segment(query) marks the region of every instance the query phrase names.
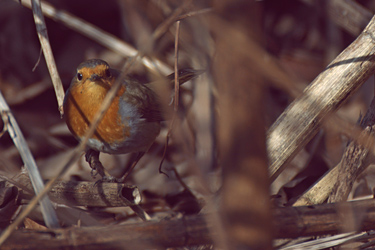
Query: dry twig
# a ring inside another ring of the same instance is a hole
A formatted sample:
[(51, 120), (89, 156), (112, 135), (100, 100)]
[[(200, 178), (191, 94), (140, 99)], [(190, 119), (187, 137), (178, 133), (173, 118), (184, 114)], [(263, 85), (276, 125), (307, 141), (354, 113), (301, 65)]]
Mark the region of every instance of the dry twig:
[(361, 122), (361, 127), (366, 129), (360, 133), (355, 133), (354, 139), (349, 143), (339, 164), (333, 168), (299, 198), (293, 205), (296, 206), (319, 204), (323, 203), (331, 194), (330, 201), (333, 202), (344, 201), (351, 189), (353, 182), (357, 177), (372, 161), (375, 150), (373, 146), (375, 138), (371, 128), (375, 121), (374, 115), (375, 109), (375, 102), (374, 99)]
[[(28, 172), (33, 188), (37, 194), (41, 193), (44, 188), (44, 185), (36, 164), (24, 137), (14, 117), (0, 92), (0, 113), (5, 125), (4, 130), (7, 130), (19, 152)], [(47, 226), (55, 228), (59, 226), (58, 219), (51, 203), (47, 196), (40, 203), (41, 205), (43, 217)], [(0, 242), (1, 245), (1, 239)]]
[[(2, 249), (24, 249), (24, 242), (28, 242), (28, 247), (32, 248), (36, 246), (40, 249), (61, 249), (62, 247), (69, 248), (73, 247), (83, 249), (89, 248), (92, 249), (115, 248), (117, 246), (126, 246), (126, 249), (144, 249), (152, 247), (176, 247), (208, 244), (212, 244), (212, 239), (218, 234), (214, 224), (211, 220), (206, 220), (212, 215), (194, 215), (181, 218), (175, 218), (167, 220), (128, 224), (124, 225), (114, 225), (102, 227), (75, 227), (63, 229), (49, 229), (44, 231), (38, 230), (17, 230), (2, 247)], [(274, 208), (273, 217), (275, 238), (291, 238), (305, 236), (318, 236), (339, 233), (345, 221), (339, 216), (338, 204), (331, 203), (322, 205), (299, 207)], [(362, 222), (360, 225), (360, 230), (372, 230), (375, 222), (375, 200), (364, 200), (345, 203), (339, 203), (340, 206), (345, 206), (355, 211), (359, 211), (363, 212)], [(352, 233), (348, 233), (347, 235), (353, 235)]]
[(43, 52), (47, 65), (52, 81), (54, 87), (59, 109), (61, 115), (64, 113), (62, 108), (64, 96), (64, 92), (61, 80), (57, 70), (51, 47), (49, 41), (47, 30), (42, 12), (41, 7), (41, 0), (31, 0), (31, 4), (35, 23), (39, 39)]
[[(73, 15), (65, 11), (58, 10), (48, 3), (44, 2), (42, 4), (42, 10), (44, 15), (57, 21), (62, 22), (66, 26), (86, 36), (108, 48), (116, 52), (125, 57), (132, 57), (136, 56), (138, 52), (135, 48), (116, 37)], [(141, 60), (144, 65), (153, 72), (160, 72), (164, 75), (168, 75), (171, 71), (170, 67), (161, 61), (156, 59), (151, 59), (146, 56), (141, 58)], [(31, 7), (31, 0), (26, 0), (21, 2), (25, 6), (29, 8)]]
[[(61, 181), (57, 181), (48, 194), (50, 199), (56, 203), (71, 206), (105, 207), (114, 207), (138, 205), (140, 203), (141, 199), (140, 193), (137, 187), (120, 183), (100, 183), (96, 184), (93, 182)], [(10, 179), (1, 176), (0, 179), (3, 179), (8, 182), (3, 184), (6, 186), (16, 186), (19, 190), (19, 199), (21, 204), (26, 204), (35, 194), (32, 189), (32, 185), (30, 179), (24, 172)], [(121, 196), (125, 197), (127, 200), (122, 200)]]
[(269, 169), (272, 181), (275, 179), (302, 147), (304, 147), (315, 134), (323, 121), (327, 116), (336, 110), (368, 79), (375, 69), (375, 56), (373, 52), (375, 28), (375, 18), (373, 18), (366, 28), (357, 39), (340, 54), (310, 85), (304, 92), (304, 94), (293, 102), (283, 113), (272, 126), (268, 132), (268, 139), (267, 143), (269, 159), (270, 164)]

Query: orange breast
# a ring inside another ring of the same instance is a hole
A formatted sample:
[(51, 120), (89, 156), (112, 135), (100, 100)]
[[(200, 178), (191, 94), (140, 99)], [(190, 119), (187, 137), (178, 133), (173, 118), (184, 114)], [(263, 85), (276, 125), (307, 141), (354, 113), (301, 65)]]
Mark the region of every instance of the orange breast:
[[(97, 84), (86, 83), (82, 84), (72, 85), (70, 89), (68, 90), (66, 98), (64, 102), (64, 115), (68, 126), (70, 130), (76, 137), (81, 138), (85, 135), (95, 115), (99, 111), (102, 101), (107, 93), (107, 89)], [(125, 86), (122, 86), (97, 128), (95, 132), (91, 138), (96, 139), (107, 144), (113, 144), (122, 142), (130, 136), (130, 129), (126, 123), (127, 122), (122, 121), (119, 115), (119, 101), (121, 96), (125, 91)]]

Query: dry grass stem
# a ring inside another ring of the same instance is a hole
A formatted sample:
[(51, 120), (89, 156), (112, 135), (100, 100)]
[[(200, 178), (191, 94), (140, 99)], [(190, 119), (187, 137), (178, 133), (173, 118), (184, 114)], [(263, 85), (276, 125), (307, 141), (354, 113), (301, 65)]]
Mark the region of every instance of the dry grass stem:
[(297, 153), (316, 133), (325, 118), (340, 107), (370, 76), (375, 69), (374, 56), (372, 51), (374, 42), (371, 34), (375, 33), (375, 19), (373, 18), (361, 35), (336, 58), (305, 90), (303, 95), (294, 101), (284, 112), (269, 130), (267, 142), (270, 165), (269, 168), (272, 182), (280, 173)]
[[(41, 193), (44, 188), (43, 181), (41, 177), (34, 159), (18, 124), (10, 110), (3, 96), (0, 91), (0, 113), (6, 127), (3, 128), (7, 130), (19, 152), (20, 155), (27, 169), (33, 188), (37, 194)], [(47, 226), (53, 228), (59, 227), (58, 219), (54, 210), (51, 202), (47, 196), (40, 202), (44, 219)], [(5, 241), (4, 237), (5, 233), (3, 233), (0, 238), (0, 245)]]
[[(79, 33), (80, 33), (92, 39), (106, 47), (116, 52), (125, 57), (133, 57), (137, 55), (138, 51), (133, 47), (123, 41), (91, 24), (75, 16), (64, 11), (58, 10), (48, 3), (43, 2), (42, 7), (43, 14), (48, 17), (60, 22)], [(171, 70), (169, 66), (159, 60), (155, 59), (151, 59), (146, 56), (141, 58), (141, 60), (144, 65), (153, 72), (157, 73), (161, 73), (164, 75), (170, 74)], [(21, 2), (25, 7), (31, 8), (31, 4), (30, 0), (26, 0)]]
[(62, 116), (63, 112), (62, 108), (64, 97), (64, 92), (62, 84), (56, 65), (51, 47), (49, 41), (47, 30), (41, 8), (41, 0), (31, 0), (31, 3), (34, 19), (36, 26), (37, 32), (39, 39), (43, 52), (47, 65), (52, 81), (54, 87), (60, 113)]

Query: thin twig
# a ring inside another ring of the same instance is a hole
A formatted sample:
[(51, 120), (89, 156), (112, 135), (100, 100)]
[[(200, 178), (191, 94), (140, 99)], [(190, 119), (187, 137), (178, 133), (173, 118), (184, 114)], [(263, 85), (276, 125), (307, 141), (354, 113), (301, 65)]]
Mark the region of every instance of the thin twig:
[[(65, 11), (59, 10), (54, 7), (49, 3), (43, 2), (42, 7), (43, 14), (47, 17), (51, 18), (54, 20), (62, 23), (69, 28), (79, 33), (88, 37), (107, 48), (119, 54), (124, 57), (133, 57), (138, 54), (138, 50), (118, 38), (83, 20)], [(151, 58), (144, 56), (141, 60), (146, 67), (153, 72), (158, 73), (165, 75), (169, 74), (172, 70), (168, 65), (161, 61), (155, 58)], [(31, 4), (30, 0), (23, 0), (22, 3), (23, 6), (30, 8)], [(18, 0), (13, 1), (18, 2)]]
[(152, 38), (153, 36), (154, 41), (158, 40), (161, 36), (167, 32), (170, 26), (176, 21), (178, 17), (184, 10), (192, 1), (190, 0), (187, 1), (184, 1), (182, 5), (175, 10), (173, 12), (161, 25), (159, 25), (153, 34)]
[(165, 141), (165, 144), (163, 152), (162, 158), (159, 164), (159, 168), (158, 169), (160, 174), (164, 174), (166, 177), (170, 177), (166, 173), (162, 171), (162, 166), (166, 156), (166, 154), (168, 147), (170, 137), (172, 130), (176, 117), (176, 113), (174, 111), (172, 119), (169, 126)]
[(191, 195), (195, 197), (195, 196), (190, 189), (182, 179), (180, 175), (174, 166), (173, 168), (172, 166), (172, 171), (173, 171), (178, 181), (184, 189), (190, 193)]
[(41, 58), (43, 54), (43, 50), (41, 47), (37, 61), (32, 69), (32, 72), (34, 72), (39, 65), (40, 63)]
[[(26, 167), (34, 190), (36, 194), (41, 193), (44, 188), (43, 180), (38, 170), (38, 168), (33, 157), (24, 137), (14, 117), (5, 101), (4, 98), (0, 91), (0, 109), (1, 117), (3, 118), (6, 129), (8, 132), (19, 152), (22, 159)], [(59, 222), (51, 202), (47, 196), (40, 203), (43, 217), (47, 226), (51, 228), (55, 228), (59, 227)]]
[(174, 112), (176, 112), (178, 111), (179, 99), (179, 83), (178, 64), (178, 47), (179, 35), (180, 25), (180, 21), (177, 21), (176, 23), (176, 27), (175, 44), (175, 55), (174, 70), (175, 74), (174, 76), (175, 86), (174, 84), (175, 89), (174, 108)]
[(64, 92), (61, 80), (58, 73), (53, 54), (49, 41), (48, 37), (47, 30), (41, 8), (41, 4), (40, 0), (32, 0), (31, 4), (32, 6), (33, 15), (39, 39), (47, 65), (52, 81), (54, 87), (57, 100), (59, 109), (61, 115), (64, 113), (62, 108), (64, 96)]
[(176, 114), (178, 110), (179, 98), (179, 89), (180, 81), (179, 83), (178, 60), (178, 45), (179, 37), (180, 21), (177, 21), (176, 24), (175, 46), (175, 50), (174, 75), (174, 85), (175, 89), (174, 104), (174, 111), (171, 123), (170, 123), (167, 134), (162, 159), (159, 165), (159, 173), (161, 173), (167, 176), (168, 177), (166, 173), (162, 171), (162, 165), (166, 156), (166, 152), (168, 147), (169, 140), (174, 123), (176, 118)]
[(179, 21), (189, 17), (193, 17), (194, 16), (208, 13), (212, 12), (212, 8), (206, 8), (204, 9), (199, 10), (195, 11), (192, 11), (185, 14), (183, 14), (177, 17), (178, 22)]

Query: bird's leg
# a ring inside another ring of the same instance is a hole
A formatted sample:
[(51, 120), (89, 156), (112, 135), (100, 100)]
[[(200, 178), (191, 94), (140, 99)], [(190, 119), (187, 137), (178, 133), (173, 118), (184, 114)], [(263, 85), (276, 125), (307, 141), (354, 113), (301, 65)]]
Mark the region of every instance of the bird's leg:
[(119, 183), (123, 183), (125, 180), (129, 175), (135, 167), (136, 165), (143, 156), (146, 153), (144, 152), (138, 152), (136, 158), (132, 164), (129, 170), (120, 178), (116, 180)]
[(100, 181), (107, 182), (115, 182), (115, 177), (111, 176), (105, 169), (99, 159), (99, 156), (100, 152), (92, 149), (88, 149), (86, 152), (85, 157), (86, 160), (89, 164), (92, 170), (92, 172), (91, 173), (94, 178), (98, 173), (102, 178), (102, 180)]

